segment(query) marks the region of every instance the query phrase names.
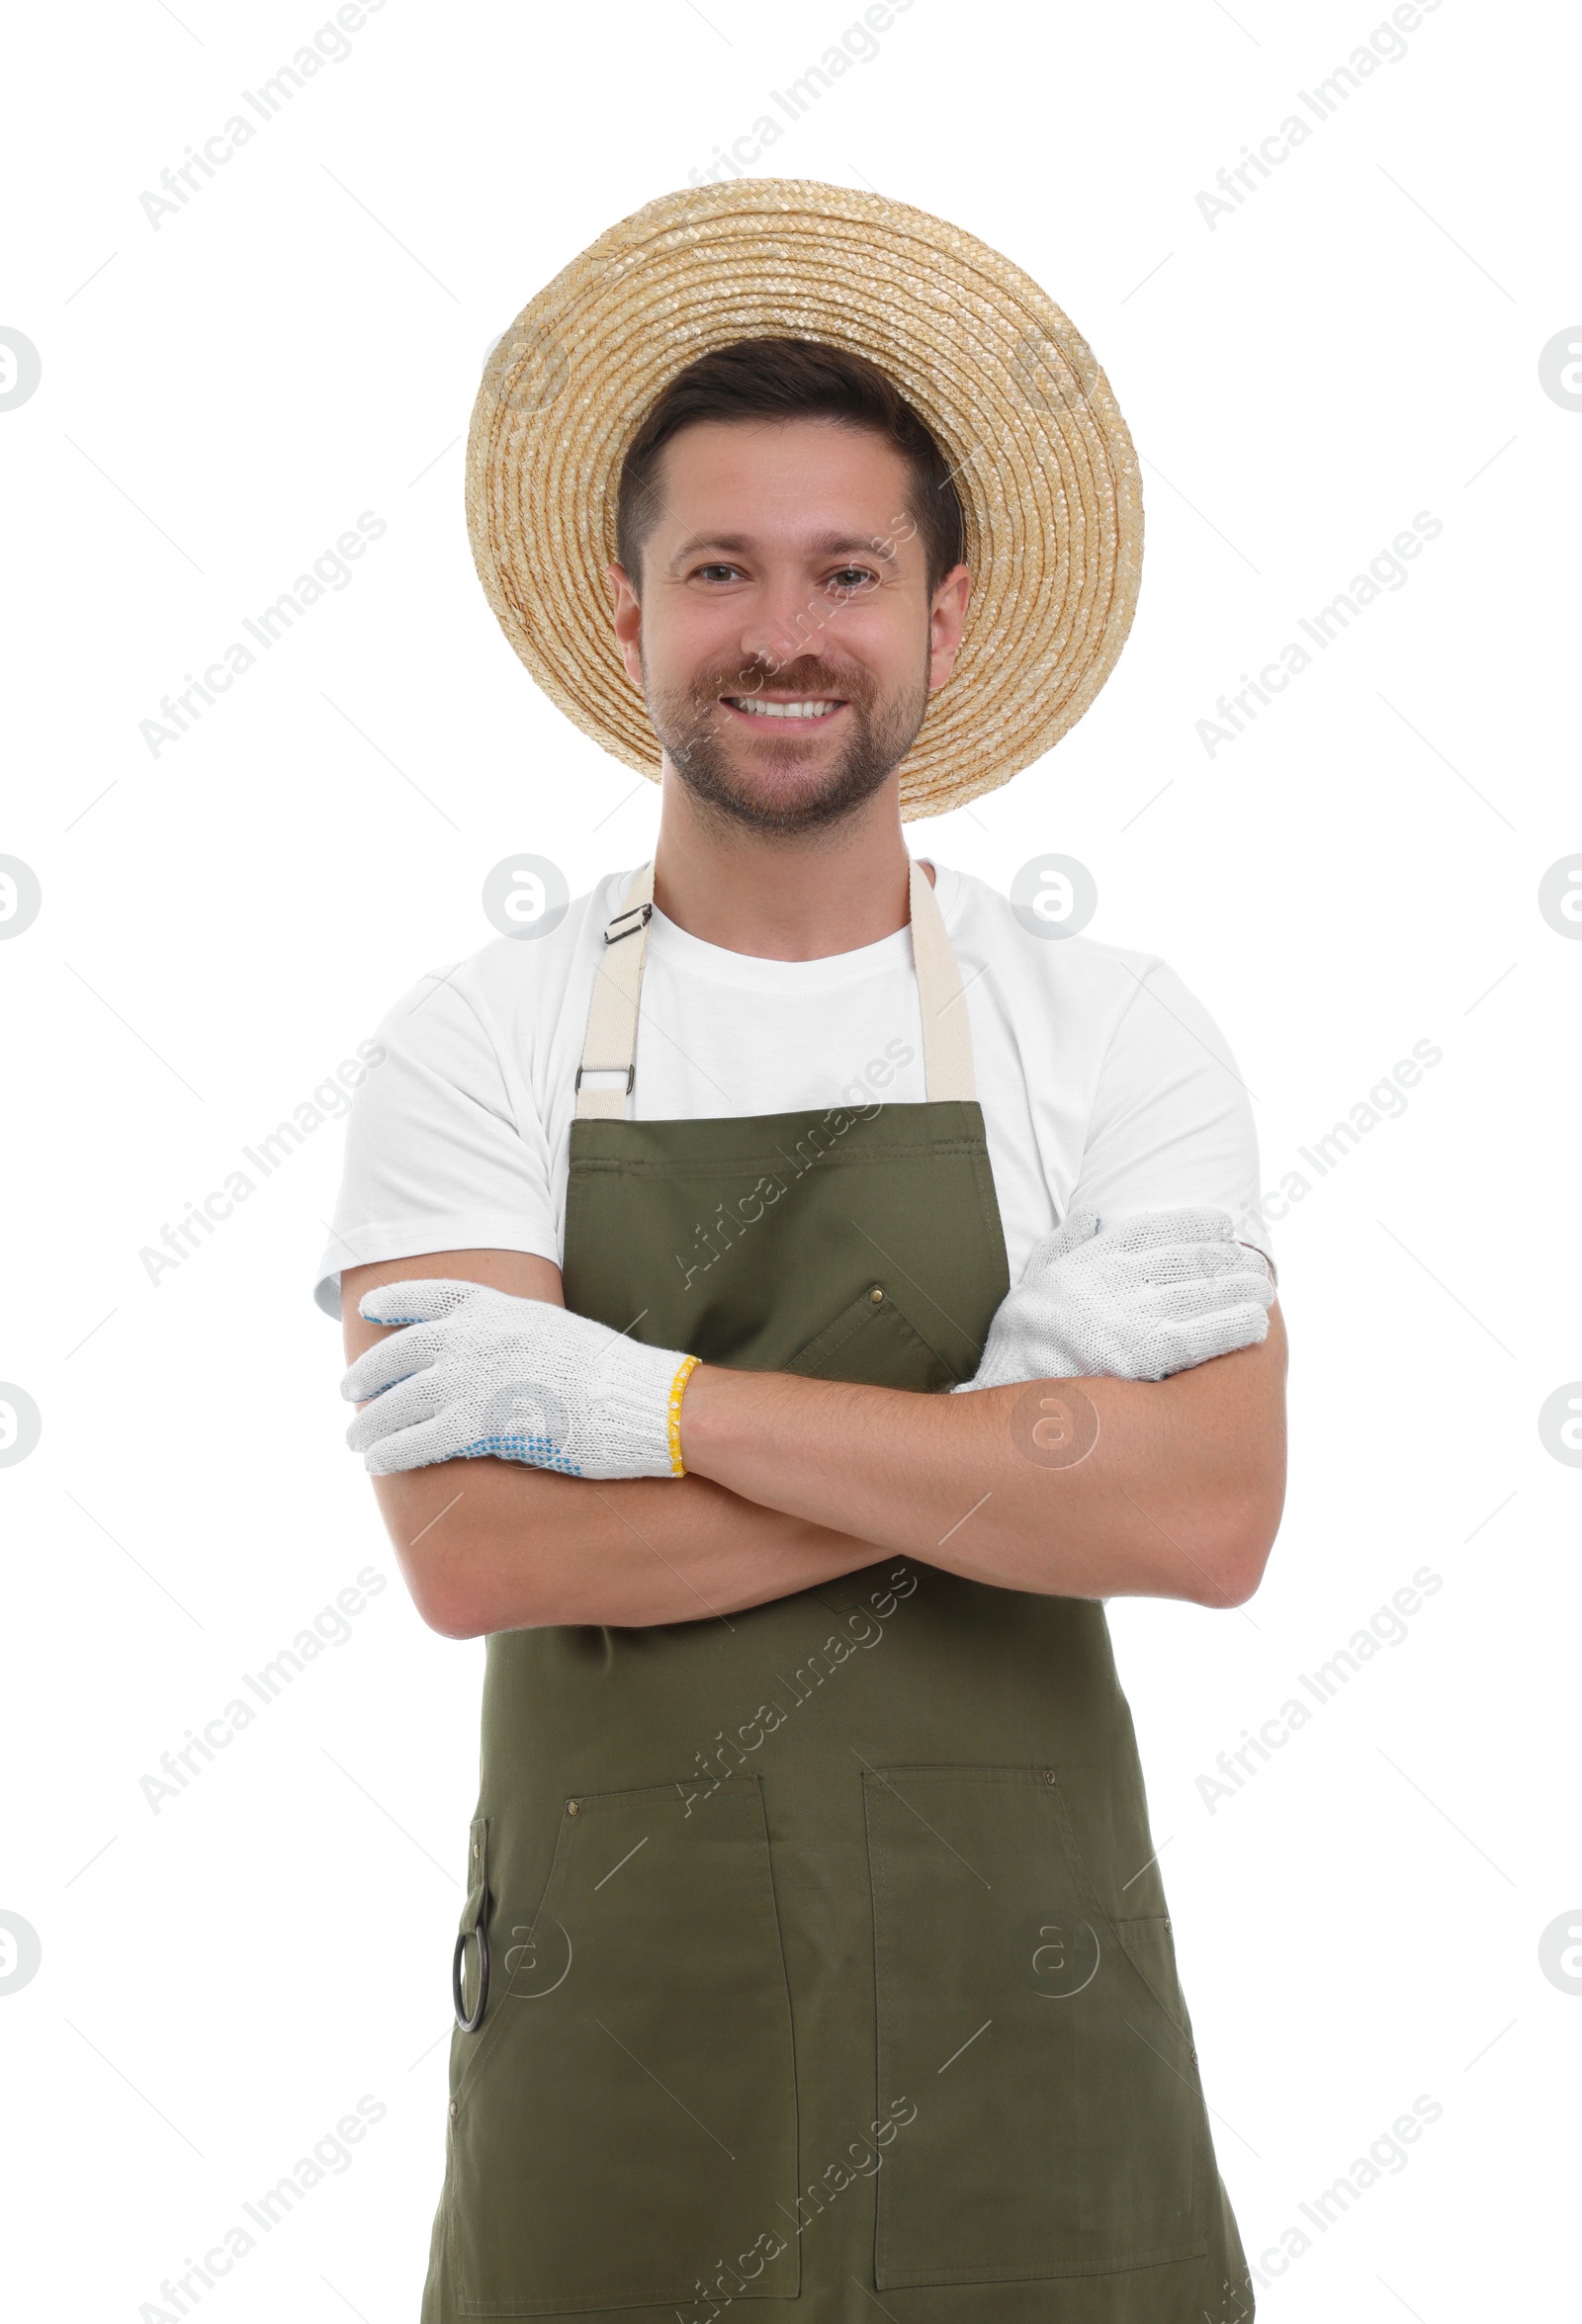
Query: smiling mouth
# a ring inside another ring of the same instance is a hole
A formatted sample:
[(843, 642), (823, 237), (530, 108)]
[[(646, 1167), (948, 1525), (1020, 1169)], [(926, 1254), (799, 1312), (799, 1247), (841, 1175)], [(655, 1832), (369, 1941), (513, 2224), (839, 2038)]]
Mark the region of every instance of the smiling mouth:
[(765, 719), (793, 719), (805, 721), (824, 719), (845, 706), (840, 699), (815, 698), (778, 702), (767, 701), (751, 697), (721, 697), (728, 707), (740, 713)]

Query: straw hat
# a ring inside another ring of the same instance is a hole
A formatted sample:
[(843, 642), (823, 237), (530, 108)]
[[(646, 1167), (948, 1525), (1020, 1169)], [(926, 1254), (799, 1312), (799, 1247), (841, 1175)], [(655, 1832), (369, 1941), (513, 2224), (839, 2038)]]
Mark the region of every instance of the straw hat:
[(1143, 528), (1137, 457), (1105, 377), (1070, 320), (1018, 267), (960, 228), (877, 195), (810, 182), (764, 179), (712, 186), (662, 197), (610, 228), (529, 302), (489, 354), (472, 417), (465, 473), (468, 528), (483, 589), (509, 641), (538, 683), (575, 725), (626, 764), (658, 780), (659, 749), (613, 640), (604, 568), (614, 557), (617, 482), (627, 445), (664, 384), (696, 356), (747, 337), (789, 336), (821, 340), (868, 358), (898, 385), (945, 450), (962, 500), (973, 588), (961, 651), (900, 771), (904, 817), (943, 813), (1001, 785), (1051, 747), (1091, 704), (1119, 655), (1136, 605)]

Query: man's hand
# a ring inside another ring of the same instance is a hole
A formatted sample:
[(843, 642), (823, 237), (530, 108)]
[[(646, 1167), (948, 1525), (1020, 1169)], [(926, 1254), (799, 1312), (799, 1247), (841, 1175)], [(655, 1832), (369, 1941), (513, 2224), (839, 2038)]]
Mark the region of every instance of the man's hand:
[(492, 1456), (573, 1476), (604, 1479), (670, 1476), (669, 1402), (684, 1353), (651, 1347), (557, 1305), (458, 1279), (413, 1277), (364, 1294), (359, 1311), (368, 1322), (400, 1329), (365, 1351), (345, 1374), (340, 1392), (350, 1401), (372, 1400), (347, 1430), (347, 1443), (378, 1476), (454, 1459)]
[[(411, 1598), (424, 1621), (442, 1636), (464, 1638), (545, 1624), (648, 1625), (715, 1618), (829, 1583), (874, 1561), (871, 1543), (747, 1502), (707, 1479), (691, 1476), (597, 1482), (492, 1458), (473, 1458), (373, 1475), (372, 1488)], [(564, 1310), (560, 1269), (543, 1255), (496, 1248), (467, 1248), (347, 1268), (340, 1278), (346, 1362), (401, 1334), (364, 1317), (360, 1302), (371, 1290), (415, 1278), (465, 1280)]]
[(1075, 1213), (1032, 1250), (1019, 1282), (996, 1311), (978, 1372), (951, 1393), (983, 1390), (1039, 1379), (1104, 1376), (1153, 1382), (1266, 1338), (1274, 1289), (1263, 1255), (1234, 1239), (1230, 1214), (1209, 1207), (1137, 1213), (1106, 1226), (1092, 1212)]

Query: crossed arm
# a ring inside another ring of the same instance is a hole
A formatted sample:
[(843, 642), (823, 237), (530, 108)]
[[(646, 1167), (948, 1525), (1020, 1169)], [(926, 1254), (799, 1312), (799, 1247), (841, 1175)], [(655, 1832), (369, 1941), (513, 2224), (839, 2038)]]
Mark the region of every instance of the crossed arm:
[[(1027, 1450), (1026, 1385), (937, 1397), (700, 1364), (680, 1406), (684, 1478), (593, 1482), (490, 1458), (457, 1459), (371, 1480), (413, 1602), (430, 1627), (455, 1638), (549, 1624), (654, 1625), (721, 1615), (796, 1592), (897, 1554), (995, 1586), (1069, 1596), (1158, 1595), (1219, 1607), (1241, 1604), (1259, 1586), (1284, 1501), (1286, 1334), (1275, 1302), (1265, 1340), (1155, 1382), (1086, 1378), (1067, 1403), (1086, 1399), (1099, 1424), (1091, 1451), (1067, 1466), (1048, 1466)], [(429, 1275), (461, 1278), (564, 1305), (559, 1268), (532, 1254), (479, 1248), (348, 1268), (341, 1281), (347, 1361), (386, 1334), (356, 1312), (363, 1293), (384, 1282)]]

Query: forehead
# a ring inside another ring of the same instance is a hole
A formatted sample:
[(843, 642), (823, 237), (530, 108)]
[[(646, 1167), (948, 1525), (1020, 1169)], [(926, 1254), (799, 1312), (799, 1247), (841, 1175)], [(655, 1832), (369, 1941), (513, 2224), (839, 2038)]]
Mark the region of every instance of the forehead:
[(911, 480), (910, 465), (891, 441), (873, 430), (827, 418), (753, 419), (696, 421), (680, 431), (661, 448), (658, 478), (661, 508), (659, 530), (675, 528), (688, 534), (715, 525), (731, 531), (823, 532), (844, 520), (888, 528), (907, 505)]

